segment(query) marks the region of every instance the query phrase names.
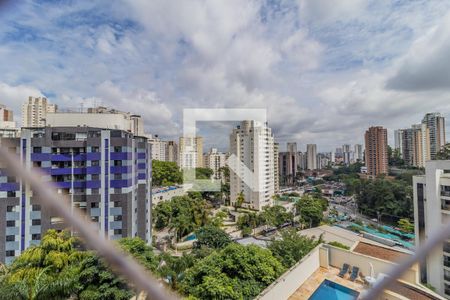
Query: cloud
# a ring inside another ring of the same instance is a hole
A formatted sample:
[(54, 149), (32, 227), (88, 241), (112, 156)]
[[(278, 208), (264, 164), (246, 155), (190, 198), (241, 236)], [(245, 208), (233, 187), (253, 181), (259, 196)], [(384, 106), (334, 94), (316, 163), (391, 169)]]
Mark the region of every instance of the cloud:
[(347, 20), (356, 19), (360, 18), (363, 14), (362, 13), (366, 7), (369, 1), (361, 0), (342, 0), (338, 1), (328, 0), (316, 0), (312, 1), (306, 0), (299, 0), (299, 8), (301, 16), (305, 17), (308, 21), (313, 22), (326, 23), (333, 22), (341, 20)]
[(21, 117), (20, 115), (22, 103), (30, 96), (40, 97), (44, 96), (42, 92), (35, 88), (30, 86), (24, 85), (18, 85), (14, 86), (7, 84), (3, 82), (0, 82), (0, 104), (5, 104), (8, 108), (13, 110), (14, 116), (14, 121), (20, 121)]
[(415, 40), (411, 47), (404, 57), (400, 60), (397, 71), (387, 82), (387, 88), (392, 89), (410, 91), (433, 90), (437, 89), (444, 90), (450, 89), (450, 61), (449, 57), (450, 49), (450, 14), (449, 14), (441, 20), (440, 24), (432, 28), (424, 35)]

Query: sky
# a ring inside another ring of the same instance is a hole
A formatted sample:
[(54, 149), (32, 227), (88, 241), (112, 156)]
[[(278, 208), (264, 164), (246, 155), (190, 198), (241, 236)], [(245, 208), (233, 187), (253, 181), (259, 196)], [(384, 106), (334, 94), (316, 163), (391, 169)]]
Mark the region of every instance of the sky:
[[(12, 108), (19, 121), (21, 104), (30, 96), (45, 96), (59, 107), (73, 109), (100, 104), (142, 115), (148, 132), (167, 138), (174, 138), (182, 134), (182, 116), (184, 108), (267, 108), (269, 126), (283, 149), (287, 141), (296, 141), (302, 151), (307, 143), (317, 143), (319, 151), (329, 151), (343, 144), (363, 143), (364, 132), (371, 125), (387, 126), (392, 140), (393, 130), (419, 123), (425, 113), (437, 111), (450, 118), (450, 1), (446, 0), (263, 0), (259, 1), (249, 0), (107, 0), (85, 1), (63, 0), (17, 0), (0, 2), (0, 103)], [(219, 124), (203, 131), (209, 138), (208, 145), (216, 143), (222, 149), (228, 142), (227, 130)], [(450, 119), (447, 124), (447, 137), (450, 132)]]

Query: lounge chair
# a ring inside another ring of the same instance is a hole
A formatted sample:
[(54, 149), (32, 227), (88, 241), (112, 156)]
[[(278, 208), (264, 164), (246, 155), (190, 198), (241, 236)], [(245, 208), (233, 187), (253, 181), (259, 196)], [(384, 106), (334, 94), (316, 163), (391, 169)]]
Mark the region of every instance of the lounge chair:
[(350, 274), (350, 279), (351, 281), (355, 281), (358, 276), (359, 272), (359, 268), (355, 266), (353, 266), (352, 269), (351, 276)]
[(349, 264), (345, 263), (344, 262), (343, 266), (338, 275), (339, 277), (343, 278), (346, 273), (348, 273), (350, 267)]

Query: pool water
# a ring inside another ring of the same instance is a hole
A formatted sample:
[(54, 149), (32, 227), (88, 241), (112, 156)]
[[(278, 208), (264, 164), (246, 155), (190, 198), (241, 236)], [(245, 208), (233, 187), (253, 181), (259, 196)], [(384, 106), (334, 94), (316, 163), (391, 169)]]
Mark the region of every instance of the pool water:
[(356, 291), (336, 283), (329, 280), (325, 279), (308, 300), (356, 300), (360, 293)]
[(185, 239), (185, 241), (191, 241), (196, 239), (196, 235), (194, 233), (190, 235), (188, 235)]

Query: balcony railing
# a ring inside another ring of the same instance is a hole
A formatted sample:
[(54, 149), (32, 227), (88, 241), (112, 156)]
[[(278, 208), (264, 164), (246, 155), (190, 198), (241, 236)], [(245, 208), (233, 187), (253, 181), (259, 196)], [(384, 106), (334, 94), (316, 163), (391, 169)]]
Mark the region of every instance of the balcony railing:
[(441, 196), (450, 197), (450, 191), (441, 191)]

